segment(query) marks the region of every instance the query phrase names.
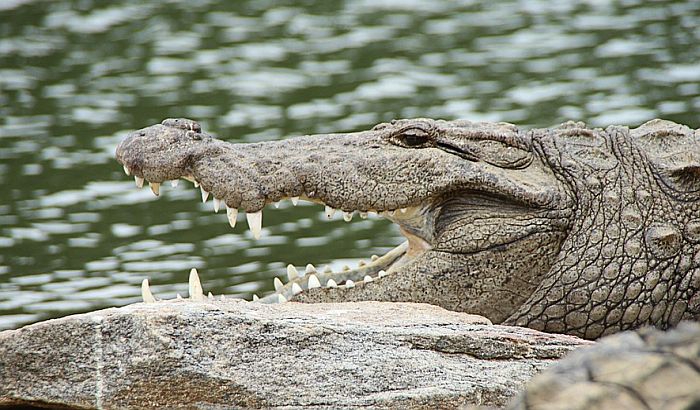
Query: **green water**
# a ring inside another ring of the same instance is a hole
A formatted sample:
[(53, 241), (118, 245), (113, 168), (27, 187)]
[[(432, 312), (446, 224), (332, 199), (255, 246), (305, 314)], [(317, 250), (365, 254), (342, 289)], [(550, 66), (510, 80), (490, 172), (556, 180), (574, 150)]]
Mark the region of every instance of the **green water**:
[(270, 291), (274, 275), (282, 275), (287, 263), (340, 266), (385, 251), (402, 241), (393, 225), (380, 219), (327, 221), (317, 205), (265, 209), (263, 239), (254, 241), (243, 223), (231, 230), (224, 214), (213, 214), (211, 202), (203, 205), (191, 183), (163, 187), (158, 200), (146, 189), (138, 190), (113, 159), (114, 146), (130, 130), (156, 123), (167, 117), (190, 117), (201, 122), (204, 129), (229, 141), (257, 141), (310, 133), (360, 130), (393, 118), (414, 116), (507, 121), (523, 126), (548, 126), (570, 119), (582, 119), (597, 127), (612, 123), (636, 125), (657, 116), (700, 127), (700, 2), (589, 1), (585, 2), (515, 1), (505, 2), (388, 0), (295, 2), (265, 1), (38, 1), (4, 0), (0, 4), (0, 328), (12, 328), (43, 319), (140, 301), (140, 280), (150, 277), (154, 293), (163, 299), (186, 293), (188, 269), (198, 267), (205, 291), (248, 297)]

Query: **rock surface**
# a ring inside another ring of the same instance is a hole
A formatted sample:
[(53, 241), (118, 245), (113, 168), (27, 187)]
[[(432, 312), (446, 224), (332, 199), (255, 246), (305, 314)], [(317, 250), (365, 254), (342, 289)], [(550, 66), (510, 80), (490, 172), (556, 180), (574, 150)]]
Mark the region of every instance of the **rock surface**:
[(366, 302), (359, 303), (266, 305), (233, 300), (200, 302), (180, 300), (114, 308), (52, 320), (0, 333), (0, 405), (66, 406), (92, 408), (133, 408), (154, 407), (185, 408), (276, 407), (349, 408), (356, 407), (453, 408), (465, 405), (504, 406), (531, 377), (568, 352), (589, 342), (571, 336), (547, 334), (524, 328), (490, 325), (487, 319), (421, 304)]
[(674, 329), (665, 332), (648, 328), (636, 331), (630, 331), (604, 338), (592, 347), (576, 351), (534, 378), (526, 387), (526, 392), (520, 395), (509, 408), (513, 410), (538, 409), (562, 410), (607, 409), (700, 409), (700, 323), (684, 322)]

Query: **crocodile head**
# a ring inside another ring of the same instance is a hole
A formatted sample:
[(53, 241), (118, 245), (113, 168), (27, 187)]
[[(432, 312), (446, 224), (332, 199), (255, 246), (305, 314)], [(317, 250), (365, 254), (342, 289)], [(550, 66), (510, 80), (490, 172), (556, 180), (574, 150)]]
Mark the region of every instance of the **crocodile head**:
[(435, 121), (428, 119), (399, 120), (377, 125), (372, 130), (358, 133), (303, 136), (280, 141), (248, 144), (231, 144), (208, 136), (194, 120), (170, 119), (130, 134), (117, 148), (117, 159), (141, 184), (144, 178), (157, 188), (160, 182), (182, 178), (193, 180), (227, 207), (232, 226), (240, 209), (245, 212), (254, 237), (259, 235), (263, 207), (286, 198), (299, 198), (325, 205), (328, 216), (339, 210), (348, 221), (354, 213), (375, 213), (397, 223), (407, 242), (360, 267), (339, 272), (309, 272), (308, 277), (289, 271), (291, 281), (263, 300), (289, 299), (303, 301), (380, 300), (429, 302), (453, 310), (480, 313), (500, 322), (527, 299), (550, 267), (566, 231), (571, 209), (566, 189), (537, 152), (529, 136), (509, 124)]
[(407, 242), (368, 264), (338, 272), (316, 272), (312, 266), (305, 275), (288, 268), (288, 284), (275, 280), (276, 291), (262, 301), (322, 302), (372, 300), (424, 302), (488, 317), (491, 321), (521, 325), (551, 332), (564, 332), (589, 338), (644, 325), (667, 327), (685, 319), (700, 319), (700, 134), (690, 128), (658, 119), (635, 129), (617, 126), (591, 130), (582, 123), (569, 122), (552, 129), (522, 131), (510, 124), (418, 119), (392, 121), (358, 133), (303, 136), (280, 141), (246, 144), (231, 144), (208, 136), (194, 120), (172, 119), (130, 134), (117, 148), (117, 159), (140, 185), (147, 179), (156, 194), (162, 181), (184, 178), (200, 183), (204, 198), (211, 193), (217, 206), (225, 204), (230, 223), (234, 226), (239, 210), (244, 211), (254, 237), (260, 236), (263, 207), (286, 198), (302, 199), (325, 205), (327, 214), (340, 210), (348, 221), (354, 213), (377, 213), (398, 225)]

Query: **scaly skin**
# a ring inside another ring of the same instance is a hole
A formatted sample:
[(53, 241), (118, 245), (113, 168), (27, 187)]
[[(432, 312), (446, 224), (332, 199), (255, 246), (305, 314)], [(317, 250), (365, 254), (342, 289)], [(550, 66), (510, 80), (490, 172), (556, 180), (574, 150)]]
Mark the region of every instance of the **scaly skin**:
[(625, 332), (602, 339), (593, 346), (578, 349), (531, 380), (524, 391), (507, 408), (513, 410), (560, 409), (573, 410), (604, 409), (700, 409), (700, 323), (685, 322), (674, 329), (664, 332), (648, 328)]
[(296, 278), (276, 292), (292, 300), (307, 302), (370, 300), (426, 302), (454, 310), (484, 315), (494, 321), (591, 338), (648, 324), (666, 328), (684, 319), (699, 319), (700, 310), (700, 133), (687, 127), (656, 119), (634, 130), (617, 126), (591, 130), (582, 123), (568, 122), (556, 128), (523, 131), (510, 124), (420, 119), (392, 121), (359, 133), (306, 136), (280, 141), (250, 144), (230, 144), (207, 136), (193, 120), (171, 120), (132, 133), (117, 147), (117, 158), (132, 174), (154, 183), (185, 177), (194, 180), (231, 208), (253, 213), (283, 198), (300, 197), (348, 212), (378, 212), (399, 225), (407, 243), (366, 266), (343, 272), (316, 274), (322, 284), (333, 278), (341, 287), (309, 287), (309, 276)]

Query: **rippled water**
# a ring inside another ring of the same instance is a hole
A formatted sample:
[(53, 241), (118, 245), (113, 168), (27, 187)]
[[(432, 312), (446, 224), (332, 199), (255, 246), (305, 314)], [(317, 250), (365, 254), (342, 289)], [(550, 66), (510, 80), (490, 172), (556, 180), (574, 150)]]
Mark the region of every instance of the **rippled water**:
[(514, 1), (508, 2), (383, 0), (318, 2), (227, 1), (53, 1), (3, 0), (0, 9), (0, 328), (11, 328), (39, 320), (139, 301), (141, 279), (150, 277), (155, 295), (168, 299), (185, 292), (189, 268), (199, 268), (205, 290), (247, 297), (272, 289), (271, 277), (282, 274), (287, 263), (343, 264), (380, 253), (402, 241), (395, 227), (383, 220), (326, 221), (319, 206), (269, 208), (265, 211), (263, 239), (254, 242), (243, 223), (231, 231), (223, 214), (213, 214), (211, 202), (203, 205), (190, 183), (164, 187), (158, 200), (146, 189), (138, 190), (113, 159), (113, 149), (126, 132), (172, 117), (190, 117), (200, 121), (206, 130), (230, 141), (256, 141), (309, 133), (361, 130), (391, 118), (418, 116), (508, 121), (525, 126), (549, 126), (567, 119), (583, 119), (593, 125), (622, 124), (635, 125), (657, 116), (700, 127), (700, 1), (657, 2), (592, 0), (584, 2)]

